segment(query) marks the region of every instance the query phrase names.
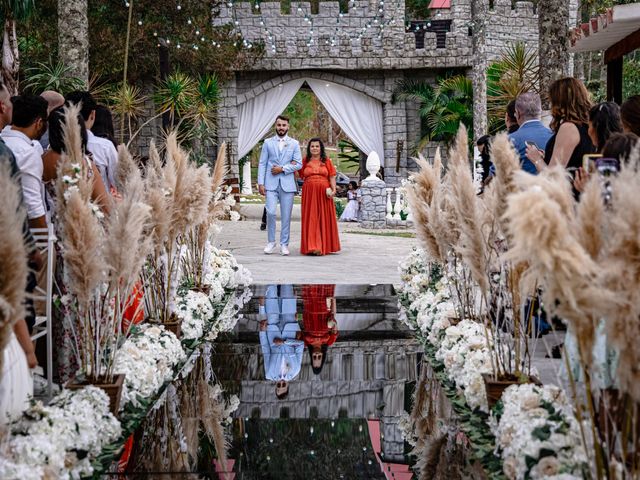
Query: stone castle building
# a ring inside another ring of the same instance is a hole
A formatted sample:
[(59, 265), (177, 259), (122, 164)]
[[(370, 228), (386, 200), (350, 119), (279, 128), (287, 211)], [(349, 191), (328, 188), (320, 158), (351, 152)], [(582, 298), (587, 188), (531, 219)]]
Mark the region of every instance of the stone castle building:
[[(411, 146), (420, 138), (420, 121), (415, 103), (392, 102), (392, 93), (397, 81), (404, 79), (435, 81), (440, 74), (454, 69), (469, 76), (474, 63), (474, 26), (472, 20), (472, 0), (433, 0), (432, 4), (445, 7), (431, 10), (432, 19), (420, 21), (405, 20), (405, 0), (352, 0), (347, 2), (292, 2), (289, 7), (278, 2), (264, 2), (257, 4), (238, 2), (224, 3), (214, 20), (215, 24), (232, 23), (248, 44), (263, 45), (264, 55), (248, 70), (235, 72), (234, 78), (224, 86), (219, 114), (218, 143), (227, 142), (232, 173), (238, 173), (238, 133), (240, 126), (239, 110), (244, 103), (286, 82), (297, 79), (312, 79), (343, 86), (372, 98), (382, 106), (383, 117), (384, 175), (387, 185), (397, 185), (412, 167)], [(524, 41), (534, 49), (538, 44), (538, 21), (531, 2), (504, 0), (487, 1), (488, 13), (484, 18), (483, 49), (487, 63), (498, 59), (505, 48), (516, 41)]]

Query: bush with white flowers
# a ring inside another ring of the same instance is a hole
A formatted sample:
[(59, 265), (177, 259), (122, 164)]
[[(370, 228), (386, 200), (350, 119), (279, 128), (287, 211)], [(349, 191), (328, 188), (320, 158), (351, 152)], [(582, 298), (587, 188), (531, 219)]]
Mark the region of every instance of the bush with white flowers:
[(206, 324), (214, 319), (215, 310), (208, 295), (202, 292), (193, 290), (189, 290), (178, 296), (177, 304), (175, 313), (181, 320), (181, 330), (182, 338), (188, 340), (198, 339), (202, 337), (204, 333)]
[(21, 418), (10, 425), (11, 436), (0, 452), (0, 478), (7, 480), (14, 479), (26, 480), (48, 478), (73, 479), (91, 475), (93, 471), (91, 463), (99, 454), (103, 447), (121, 436), (121, 423), (110, 413), (108, 396), (101, 389), (91, 386), (78, 390), (64, 390), (45, 407), (39, 400), (26, 410)]
[(503, 394), (499, 405), (492, 414), (490, 425), (497, 442), (497, 448), (503, 459), (503, 470), (508, 479), (543, 478), (581, 479), (588, 470), (587, 459), (582, 444), (579, 424), (574, 416), (572, 407), (562, 390), (552, 385), (538, 386), (531, 384), (509, 386)]
[(149, 398), (156, 394), (165, 383), (173, 378), (174, 370), (176, 366), (186, 360), (186, 355), (180, 342), (173, 333), (157, 325), (145, 324), (138, 327), (139, 329), (130, 336), (119, 350), (115, 362), (115, 372), (125, 374), (121, 403), (121, 410), (131, 402), (134, 406), (140, 405), (140, 400)]

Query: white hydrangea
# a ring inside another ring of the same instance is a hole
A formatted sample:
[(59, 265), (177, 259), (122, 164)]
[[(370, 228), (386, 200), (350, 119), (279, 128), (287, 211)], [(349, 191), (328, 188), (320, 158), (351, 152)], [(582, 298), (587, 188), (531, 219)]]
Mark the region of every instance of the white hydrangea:
[[(26, 411), (22, 417), (10, 425), (12, 435), (5, 446), (5, 450), (0, 457), (0, 478), (7, 479), (54, 478), (77, 478), (89, 476), (93, 473), (91, 462), (100, 452), (105, 445), (114, 441), (121, 435), (121, 424), (109, 411), (109, 398), (103, 390), (92, 386), (88, 386), (80, 390), (64, 390), (45, 407), (41, 402), (36, 402)], [(76, 455), (75, 451), (84, 451), (88, 454), (81, 460)]]
[(189, 340), (201, 338), (204, 334), (205, 324), (213, 319), (215, 312), (214, 308), (208, 295), (200, 291), (189, 290), (183, 296), (179, 296), (177, 301), (176, 314), (182, 321), (181, 326), (182, 338)]
[(140, 399), (148, 398), (156, 394), (165, 382), (172, 378), (175, 366), (184, 361), (187, 357), (180, 342), (173, 333), (158, 325), (144, 324), (139, 327), (139, 331), (129, 337), (117, 353), (115, 365), (115, 372), (126, 374), (120, 406), (122, 410), (128, 403), (138, 406)]
[[(502, 454), (504, 473), (509, 479), (540, 478), (552, 478), (563, 479), (582, 478), (581, 473), (586, 464), (587, 459), (582, 445), (579, 426), (574, 416), (572, 407), (561, 389), (553, 385), (537, 386), (533, 384), (512, 385), (504, 391), (502, 398), (503, 408), (502, 414), (498, 419), (493, 412), (490, 423), (491, 429), (496, 438), (497, 445)], [(533, 458), (537, 462), (532, 466), (527, 466), (526, 457)], [(542, 449), (546, 451), (544, 456), (541, 455)]]

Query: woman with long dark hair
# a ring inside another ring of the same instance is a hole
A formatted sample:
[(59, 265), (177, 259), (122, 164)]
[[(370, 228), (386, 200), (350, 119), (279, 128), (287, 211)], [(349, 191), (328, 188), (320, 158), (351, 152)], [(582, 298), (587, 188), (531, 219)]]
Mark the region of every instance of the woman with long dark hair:
[(527, 147), (527, 156), (536, 167), (539, 172), (548, 166), (559, 165), (574, 173), (581, 167), (584, 155), (594, 153), (594, 146), (588, 132), (589, 115), (592, 105), (589, 92), (580, 80), (569, 77), (557, 80), (550, 85), (549, 92), (552, 120), (550, 127), (554, 134), (549, 141), (543, 153), (534, 146)]
[(338, 334), (337, 324), (335, 319), (336, 311), (335, 285), (304, 285), (302, 290), (303, 308), (303, 340), (309, 352), (312, 369), (315, 376), (320, 374), (327, 359), (328, 353), (328, 347), (336, 341)]
[(303, 160), (300, 176), (304, 181), (302, 189), (301, 248), (301, 253), (305, 255), (324, 255), (340, 251), (340, 244), (334, 198), (336, 191), (336, 170), (331, 161), (326, 154), (323, 142), (318, 138), (313, 138), (308, 143), (306, 156)]

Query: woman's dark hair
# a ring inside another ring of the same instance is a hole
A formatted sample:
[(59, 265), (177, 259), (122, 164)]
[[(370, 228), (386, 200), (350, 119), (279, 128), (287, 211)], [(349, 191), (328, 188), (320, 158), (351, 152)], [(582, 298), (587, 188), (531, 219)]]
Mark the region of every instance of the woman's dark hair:
[(587, 124), (589, 117), (589, 112), (592, 106), (589, 92), (583, 83), (577, 79), (572, 77), (568, 77), (554, 81), (549, 88), (549, 98), (551, 105), (551, 109), (552, 121), (550, 126), (553, 131), (557, 132), (563, 122), (570, 122), (576, 124)]
[[(63, 127), (65, 124), (65, 118), (64, 107), (59, 107), (50, 112), (48, 119), (49, 143), (51, 150), (59, 154), (63, 153), (65, 149), (63, 131)], [(88, 138), (84, 120), (81, 114), (78, 114), (78, 122), (80, 126), (80, 133), (83, 153), (87, 153), (87, 144)]]
[(638, 146), (638, 142), (640, 139), (635, 133), (614, 133), (609, 138), (601, 151), (603, 158), (614, 158), (619, 160), (622, 162), (626, 162), (635, 148)]
[(513, 133), (519, 129), (519, 125), (516, 116), (516, 100), (511, 100), (506, 107), (506, 113), (508, 117), (512, 124), (508, 129), (508, 133)]
[(311, 160), (311, 152), (310, 148), (312, 143), (317, 142), (320, 144), (320, 158), (323, 164), (324, 163), (325, 163), (327, 159), (325, 148), (324, 144), (320, 138), (317, 137), (310, 139), (307, 145), (307, 160)]
[(358, 185), (356, 181), (351, 181), (350, 180), (349, 185), (353, 187), (354, 191), (355, 190), (358, 188)]
[(598, 150), (602, 149), (612, 134), (622, 132), (622, 126), (620, 114), (620, 108), (615, 102), (603, 102), (591, 108), (589, 115), (589, 121), (596, 133)]
[(325, 363), (327, 358), (328, 352), (328, 345), (323, 343), (320, 347), (322, 355), (322, 359), (321, 364), (319, 367), (313, 367), (313, 352), (314, 348), (312, 347), (308, 348), (309, 353), (310, 355), (312, 370), (315, 375), (319, 375), (320, 374)]
[(620, 111), (622, 123), (626, 129), (636, 135), (640, 136), (640, 95), (635, 95), (628, 98), (622, 105)]
[(110, 140), (117, 149), (117, 145), (115, 141), (115, 135), (112, 115), (110, 111), (106, 106), (98, 105), (95, 110), (95, 121), (91, 129), (92, 133), (98, 137), (104, 138)]

